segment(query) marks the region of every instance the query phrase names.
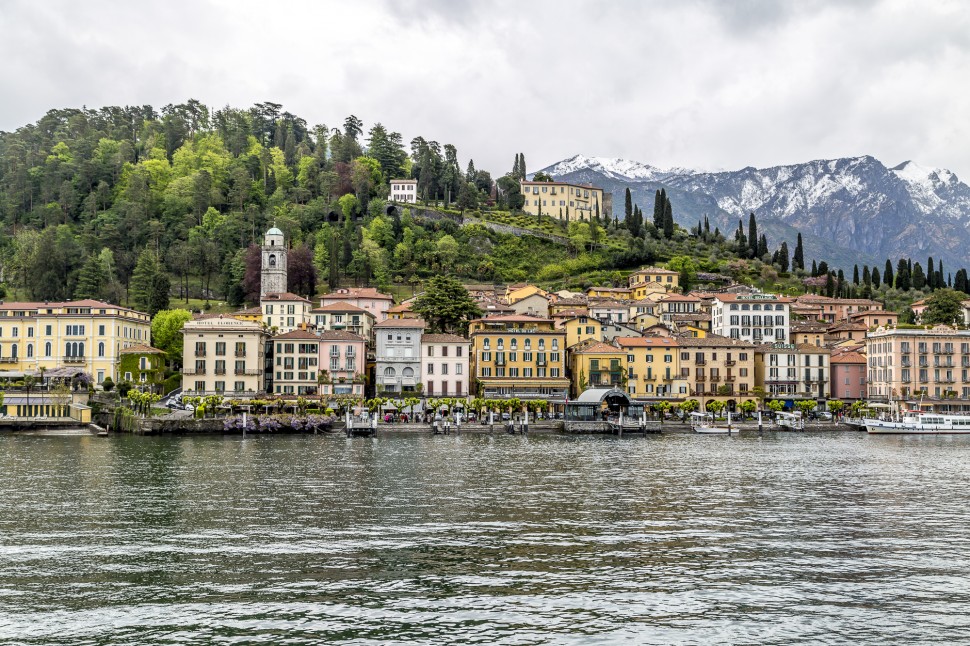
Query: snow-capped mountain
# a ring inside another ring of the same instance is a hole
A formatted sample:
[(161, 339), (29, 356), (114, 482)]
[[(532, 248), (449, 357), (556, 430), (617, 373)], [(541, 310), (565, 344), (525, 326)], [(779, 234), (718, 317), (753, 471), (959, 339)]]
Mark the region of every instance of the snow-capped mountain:
[[(665, 186), (674, 207), (675, 218), (683, 226), (693, 226), (706, 215), (728, 235), (747, 214), (754, 211), (772, 246), (789, 239), (789, 248), (797, 230), (804, 236), (808, 255), (845, 267), (864, 262), (884, 262), (886, 258), (910, 257), (925, 262), (926, 255), (943, 259), (949, 271), (967, 265), (970, 245), (970, 187), (948, 170), (923, 167), (909, 160), (890, 169), (872, 156), (813, 161), (760, 169), (749, 167), (734, 171), (702, 172), (684, 169), (665, 170), (642, 163), (618, 159), (576, 156), (542, 170), (556, 178), (597, 184), (614, 193), (614, 205), (622, 205), (622, 192), (629, 187), (635, 200), (648, 214), (652, 209), (654, 191)], [(622, 206), (613, 211), (622, 218)]]

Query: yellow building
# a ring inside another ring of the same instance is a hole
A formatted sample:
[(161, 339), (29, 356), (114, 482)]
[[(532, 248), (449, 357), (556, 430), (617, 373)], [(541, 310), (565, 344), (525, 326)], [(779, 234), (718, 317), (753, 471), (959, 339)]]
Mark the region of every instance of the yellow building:
[(123, 307), (94, 300), (80, 300), (54, 303), (15, 302), (0, 304), (0, 370), (20, 372), (47, 370), (63, 367), (77, 368), (91, 375), (97, 384), (102, 383), (107, 376), (118, 382), (117, 368), (121, 350), (136, 344), (150, 345), (150, 318), (147, 314)]
[(592, 388), (608, 386), (625, 389), (627, 378), (626, 352), (617, 346), (595, 340), (587, 340), (569, 349), (568, 356), (572, 396), (577, 397), (588, 388)]
[(606, 298), (620, 300), (628, 300), (631, 298), (632, 290), (628, 288), (604, 287), (594, 287), (588, 287), (585, 293), (587, 299), (596, 298)]
[(672, 337), (619, 337), (615, 341), (619, 348), (626, 353), (627, 377), (627, 392), (631, 397), (639, 399), (653, 398), (672, 399), (681, 399), (686, 397), (688, 393), (687, 382), (681, 378), (679, 340)]
[(527, 297), (538, 294), (548, 299), (550, 294), (546, 291), (534, 285), (528, 284), (515, 284), (508, 287), (505, 294), (505, 304), (511, 304)]
[(565, 403), (569, 385), (565, 368), (565, 331), (556, 329), (552, 320), (520, 315), (502, 315), (473, 320), (468, 324), (472, 348), (471, 371), (475, 379), (478, 395), (487, 399), (543, 399), (555, 404)]
[(551, 217), (571, 221), (585, 220), (589, 221), (594, 217), (604, 217), (608, 214), (604, 204), (604, 191), (600, 188), (589, 185), (581, 185), (562, 182), (543, 182), (521, 181), (521, 189), (524, 199), (523, 211), (533, 215), (547, 215)]
[[(628, 275), (628, 286), (633, 292), (632, 299), (637, 300), (645, 298), (650, 294), (662, 291), (675, 291), (679, 289), (679, 273), (674, 271), (655, 267), (645, 267)], [(662, 286), (662, 290), (657, 288)]]
[(230, 315), (238, 320), (262, 323), (263, 319), (263, 311), (261, 307), (253, 307), (234, 312)]
[(570, 348), (583, 341), (589, 340), (602, 341), (602, 328), (603, 324), (598, 320), (587, 316), (581, 316), (561, 321), (560, 328), (566, 332), (566, 348)]
[(753, 390), (757, 383), (755, 371), (756, 359), (755, 354), (756, 346), (747, 342), (717, 335), (709, 335), (703, 338), (679, 337), (681, 363), (680, 368), (681, 378), (689, 384), (691, 396), (699, 399), (702, 406), (712, 399), (718, 399), (726, 402), (730, 405), (733, 400), (736, 404), (743, 399), (753, 397)]

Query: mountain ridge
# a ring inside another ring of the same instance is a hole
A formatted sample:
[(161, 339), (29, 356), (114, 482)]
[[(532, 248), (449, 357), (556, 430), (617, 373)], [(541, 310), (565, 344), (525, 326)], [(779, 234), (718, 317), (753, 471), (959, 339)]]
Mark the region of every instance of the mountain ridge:
[(691, 227), (706, 216), (729, 235), (749, 212), (754, 212), (773, 247), (788, 239), (791, 248), (793, 231), (800, 231), (806, 239), (806, 253), (835, 266), (851, 268), (852, 264), (881, 264), (888, 258), (910, 257), (921, 262), (928, 254), (945, 261), (952, 270), (966, 263), (965, 249), (970, 248), (970, 188), (948, 169), (923, 166), (909, 159), (891, 167), (870, 155), (818, 160), (760, 168), (749, 166), (736, 170), (704, 171), (679, 168), (666, 169), (626, 159), (576, 155), (546, 167), (542, 171), (558, 179), (598, 184), (614, 192), (615, 204), (620, 204), (626, 187), (643, 210), (650, 211), (654, 192), (663, 186), (673, 202), (675, 219), (681, 225)]

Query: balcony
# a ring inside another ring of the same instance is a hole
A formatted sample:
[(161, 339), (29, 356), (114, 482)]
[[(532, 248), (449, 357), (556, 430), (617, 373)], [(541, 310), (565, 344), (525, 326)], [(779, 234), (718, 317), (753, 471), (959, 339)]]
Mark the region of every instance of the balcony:
[(505, 366), (506, 364), (506, 359), (503, 357), (496, 357), (495, 361), (495, 365), (498, 366)]
[(719, 382), (722, 380), (721, 379), (720, 375), (712, 374), (710, 377), (710, 381), (713, 382)]
[(725, 365), (728, 366), (732, 366), (736, 365), (736, 361), (735, 360), (727, 359), (729, 360), (725, 360)]
[(17, 357), (5, 356), (0, 358), (0, 364), (20, 363), (19, 362), (20, 359)]
[(206, 357), (206, 351), (204, 350), (196, 350), (194, 356), (197, 357)]
[(728, 375), (725, 377), (725, 381), (729, 382), (733, 382), (736, 380), (736, 376), (732, 375)]
[(257, 376), (263, 374), (263, 371), (258, 369), (235, 369), (234, 374), (238, 376)]
[(83, 356), (66, 356), (62, 357), (62, 363), (77, 364), (84, 363), (87, 359)]
[(706, 360), (701, 358), (697, 358), (699, 359), (695, 359), (695, 365), (706, 365)]
[(648, 374), (643, 376), (643, 380), (646, 381), (654, 381), (657, 379), (656, 375)]
[(696, 375), (696, 377), (695, 377), (697, 381), (706, 381), (707, 379), (706, 375), (701, 373)]
[(247, 354), (245, 350), (236, 350), (235, 353), (235, 357), (242, 358), (247, 356)]
[(545, 359), (537, 359), (536, 361), (536, 365), (542, 367), (547, 366), (547, 360)]
[(226, 373), (226, 369), (224, 368), (216, 368), (215, 370), (215, 374), (218, 375), (225, 375)]

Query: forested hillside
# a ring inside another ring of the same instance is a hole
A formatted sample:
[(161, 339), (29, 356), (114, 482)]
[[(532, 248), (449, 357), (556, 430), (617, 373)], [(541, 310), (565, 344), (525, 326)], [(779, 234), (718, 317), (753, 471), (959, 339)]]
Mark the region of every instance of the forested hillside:
[[(346, 117), (339, 128), (314, 125), (272, 103), (211, 111), (196, 100), (156, 110), (150, 106), (52, 110), (36, 123), (0, 135), (0, 263), (6, 298), (41, 300), (96, 298), (127, 304), (153, 313), (179, 301), (196, 305), (224, 300), (231, 308), (259, 298), (258, 244), (264, 231), (275, 222), (293, 246), (289, 258), (289, 291), (309, 296), (340, 284), (372, 284), (384, 289), (418, 284), (428, 276), (446, 272), (471, 282), (537, 281), (548, 287), (583, 287), (592, 284), (622, 284), (627, 271), (646, 263), (666, 262), (684, 273), (685, 283), (699, 272), (718, 272), (772, 291), (803, 291), (804, 265), (785, 245), (771, 251), (761, 234), (739, 227), (730, 240), (706, 221), (690, 231), (674, 224), (671, 201), (658, 190), (653, 203), (654, 218), (645, 217), (628, 193), (619, 218), (567, 223), (557, 218), (523, 215), (519, 181), (527, 175), (524, 153), (510, 154), (511, 170), (497, 178), (460, 160), (457, 147), (416, 136), (406, 147), (401, 135), (378, 123), (368, 128), (355, 116)], [(438, 210), (434, 218), (422, 217), (423, 208), (386, 211), (387, 181), (401, 177), (416, 178), (420, 199)], [(877, 294), (880, 280), (849, 279), (820, 265), (812, 274), (831, 275), (817, 287), (831, 294)], [(946, 276), (930, 259), (928, 270), (936, 288)], [(893, 303), (912, 300), (884, 285), (881, 290)], [(554, 235), (548, 240), (521, 234), (523, 227)], [(519, 234), (495, 231), (484, 225), (515, 225)], [(954, 287), (966, 288), (964, 271)], [(461, 213), (475, 216), (461, 225)]]

